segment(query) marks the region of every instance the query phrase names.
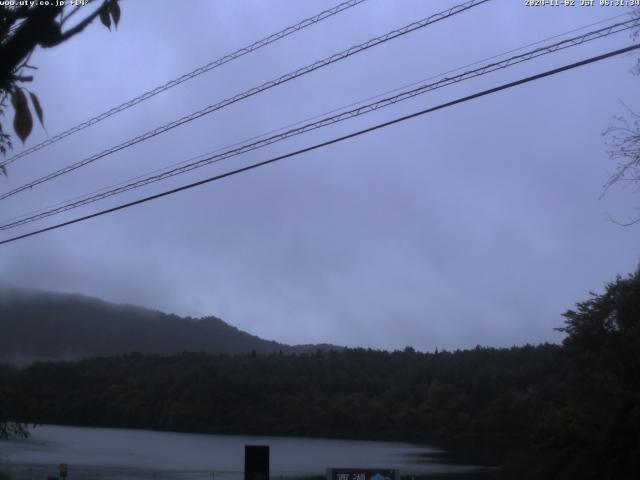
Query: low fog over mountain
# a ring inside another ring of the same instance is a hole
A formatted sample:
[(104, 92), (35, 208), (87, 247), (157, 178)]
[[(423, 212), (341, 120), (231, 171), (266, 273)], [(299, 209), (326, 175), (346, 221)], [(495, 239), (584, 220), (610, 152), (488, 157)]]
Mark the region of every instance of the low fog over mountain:
[(88, 357), (118, 355), (133, 352), (166, 355), (187, 351), (226, 354), (283, 352), (287, 353), (315, 351), (319, 348), (336, 348), (325, 345), (313, 345), (293, 346), (263, 339), (240, 330), (213, 316), (198, 319), (181, 317), (135, 306), (114, 304), (83, 295), (65, 294), (25, 289), (5, 284), (0, 286), (0, 360), (7, 360), (21, 364), (39, 360), (73, 360)]

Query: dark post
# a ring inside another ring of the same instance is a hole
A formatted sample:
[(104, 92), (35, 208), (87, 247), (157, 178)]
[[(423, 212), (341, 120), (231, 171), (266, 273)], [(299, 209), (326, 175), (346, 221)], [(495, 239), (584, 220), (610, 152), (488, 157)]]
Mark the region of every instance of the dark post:
[(269, 446), (245, 445), (245, 473), (244, 480), (269, 480)]

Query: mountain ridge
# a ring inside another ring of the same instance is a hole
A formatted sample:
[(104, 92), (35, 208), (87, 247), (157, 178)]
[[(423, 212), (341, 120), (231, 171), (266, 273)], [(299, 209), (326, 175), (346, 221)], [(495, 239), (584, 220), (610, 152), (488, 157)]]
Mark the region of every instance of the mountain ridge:
[(329, 344), (291, 345), (264, 339), (239, 329), (212, 315), (199, 318), (185, 317), (135, 305), (113, 303), (94, 297), (73, 293), (62, 293), (18, 287), (2, 282), (0, 286), (0, 360), (18, 364), (26, 364), (41, 360), (77, 360), (90, 357), (112, 356), (133, 353), (171, 355), (186, 351), (214, 354), (279, 353), (310, 353), (319, 350), (342, 349)]

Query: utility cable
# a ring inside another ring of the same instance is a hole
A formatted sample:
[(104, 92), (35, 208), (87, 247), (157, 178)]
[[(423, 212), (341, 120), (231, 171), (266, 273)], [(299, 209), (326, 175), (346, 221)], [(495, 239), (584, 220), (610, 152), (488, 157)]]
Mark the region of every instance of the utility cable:
[(225, 178), (277, 162), (284, 159), (293, 157), (334, 144), (399, 123), (439, 110), (443, 109), (517, 86), (531, 82), (566, 71), (639, 49), (640, 44), (636, 44), (603, 54), (527, 77), (451, 101), (385, 122), (339, 137), (260, 162), (256, 163), (186, 185), (103, 210), (81, 217), (0, 241), (0, 245), (2, 245), (67, 226), (131, 207)]
[(167, 170), (245, 143), (262, 138), (323, 117), (385, 96), (423, 83), (427, 81), (442, 77), (488, 61), (503, 57), (509, 54), (573, 33), (623, 17), (628, 17), (629, 13), (623, 13), (614, 16), (605, 18), (589, 24), (576, 28), (491, 56), (473, 62), (429, 77), (418, 80), (372, 96), (367, 97), (313, 116), (258, 134), (187, 159), (126, 179), (114, 184), (100, 188), (89, 193), (77, 196), (6, 219), (2, 222), (8, 222), (36, 214), (52, 208), (74, 202), (107, 190), (115, 188), (156, 173), (162, 172)]
[(0, 230), (7, 230), (76, 208), (162, 180), (214, 163), (249, 152), (304, 133), (366, 114), (442, 87), (480, 76), (555, 52), (637, 27), (640, 23), (639, 18), (615, 24), (546, 46), (531, 50), (498, 62), (488, 64), (452, 77), (446, 77), (432, 83), (421, 85), (416, 88), (325, 118), (254, 142), (245, 144), (221, 153), (207, 154), (196, 157), (197, 160), (177, 167), (144, 177), (139, 177), (135, 181), (109, 189), (104, 189), (94, 194), (27, 216), (23, 215), (17, 219), (0, 224)]
[(334, 63), (366, 50), (455, 15), (492, 0), (471, 0), (433, 15), (357, 45), (351, 47), (341, 52), (330, 56), (275, 79), (197, 111), (150, 131), (58, 170), (0, 195), (0, 200), (4, 199), (82, 167), (104, 157), (166, 132), (167, 131), (216, 111), (237, 102)]
[(100, 122), (118, 113), (128, 109), (156, 95), (199, 76), (207, 72), (284, 38), (366, 1), (367, 0), (349, 0), (301, 21), (280, 31), (237, 50), (179, 77), (169, 81), (132, 99), (91, 118), (17, 154), (1, 162), (0, 167), (5, 166), (23, 157), (55, 143), (64, 138)]

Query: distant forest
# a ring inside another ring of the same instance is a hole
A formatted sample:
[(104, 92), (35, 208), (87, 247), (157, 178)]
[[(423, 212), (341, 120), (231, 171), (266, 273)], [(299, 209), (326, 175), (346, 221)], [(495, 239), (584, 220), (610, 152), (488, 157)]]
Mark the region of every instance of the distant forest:
[(392, 353), (360, 349), (296, 355), (275, 354), (230, 356), (189, 353), (168, 357), (135, 354), (62, 363), (37, 363), (22, 369), (6, 365), (0, 368), (0, 383), (21, 394), (22, 420), (34, 423), (133, 428), (208, 433), (281, 435), (415, 441), (455, 447), (456, 460), (467, 462), (501, 463), (504, 451), (525, 444), (538, 419), (546, 412), (563, 404), (566, 398), (567, 360), (560, 345), (542, 345), (507, 349), (478, 348), (474, 350), (425, 354), (408, 349)]
[[(525, 479), (640, 479), (640, 271), (609, 284), (604, 294), (590, 298), (565, 313), (564, 345), (527, 346), (507, 349), (481, 348), (451, 352), (419, 353), (408, 347), (404, 351), (386, 352), (359, 349), (321, 350), (303, 355), (282, 353), (229, 355), (186, 352), (170, 356), (131, 354), (115, 357), (86, 359), (76, 362), (36, 363), (26, 367), (0, 366), (0, 386), (15, 399), (7, 405), (7, 418), (36, 423), (139, 428), (195, 432), (310, 436), (399, 440), (438, 444), (449, 448), (462, 460), (496, 462), (505, 466), (499, 477)], [(477, 452), (481, 457), (463, 458), (466, 452)], [(490, 457), (495, 452), (511, 454), (506, 458)]]
[(75, 363), (38, 363), (24, 369), (5, 366), (0, 369), (0, 381), (21, 392), (29, 406), (29, 422), (140, 428), (196, 432), (347, 437), (431, 441), (463, 433), (504, 433), (518, 435), (529, 432), (535, 419), (545, 410), (562, 402), (566, 377), (565, 358), (559, 346), (544, 345), (503, 350), (481, 348), (453, 353), (422, 354), (408, 350), (391, 353), (368, 350), (320, 351), (313, 355), (270, 355), (214, 356), (188, 353), (167, 357), (132, 354), (119, 357), (88, 359)]
[(174, 355), (186, 351), (216, 354), (262, 353), (280, 352), (289, 353), (309, 353), (319, 348), (340, 348), (326, 345), (305, 345), (291, 346), (263, 339), (240, 330), (213, 316), (197, 319), (181, 317), (135, 306), (114, 304), (90, 297), (31, 290), (0, 284), (0, 361), (21, 364), (31, 363), (35, 360), (77, 360), (89, 357), (116, 356), (132, 352), (147, 354)]

